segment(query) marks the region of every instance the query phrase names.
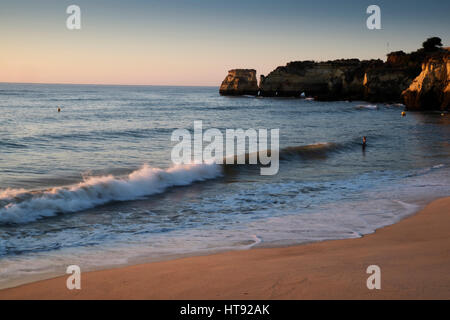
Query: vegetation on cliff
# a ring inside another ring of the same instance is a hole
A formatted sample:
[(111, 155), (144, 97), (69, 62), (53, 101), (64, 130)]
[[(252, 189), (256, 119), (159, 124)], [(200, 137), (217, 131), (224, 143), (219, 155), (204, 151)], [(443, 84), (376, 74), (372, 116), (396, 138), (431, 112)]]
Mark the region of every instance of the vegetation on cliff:
[(411, 109), (417, 110), (426, 109), (448, 109), (448, 84), (449, 80), (448, 51), (442, 48), (441, 38), (435, 37), (428, 39), (422, 44), (422, 48), (410, 53), (399, 51), (388, 54), (386, 62), (378, 60), (343, 59), (323, 62), (307, 61), (296, 61), (290, 62), (285, 66), (278, 67), (266, 76), (261, 75), (259, 89), (256, 80), (256, 71), (252, 69), (240, 69), (230, 70), (228, 75), (223, 82), (220, 88), (221, 95), (240, 95), (245, 94), (254, 95), (288, 97), (300, 97), (304, 95), (312, 97), (318, 100), (364, 100), (374, 102), (403, 102)]

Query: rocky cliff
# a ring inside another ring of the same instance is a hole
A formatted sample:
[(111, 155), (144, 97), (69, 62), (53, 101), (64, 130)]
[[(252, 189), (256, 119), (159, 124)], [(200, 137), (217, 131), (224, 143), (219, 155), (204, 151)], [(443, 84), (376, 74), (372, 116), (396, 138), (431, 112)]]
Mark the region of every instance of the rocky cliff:
[(221, 95), (257, 95), (259, 90), (256, 77), (256, 70), (252, 69), (234, 69), (228, 71), (228, 74), (222, 83), (219, 91)]
[(266, 76), (261, 75), (259, 88), (256, 79), (256, 71), (252, 69), (240, 69), (230, 70), (220, 88), (220, 95), (254, 95), (288, 97), (300, 97), (304, 95), (320, 100), (364, 100), (372, 102), (404, 102), (409, 109), (414, 110), (448, 109), (449, 99), (449, 51), (442, 48), (441, 38), (436, 37), (425, 40), (422, 48), (408, 54), (400, 51), (389, 53), (386, 62), (379, 60), (371, 60), (345, 59), (322, 62), (306, 61), (293, 61), (284, 66), (278, 67)]
[(365, 60), (351, 59), (322, 62), (305, 61), (291, 62), (283, 67), (278, 67), (266, 77), (261, 76), (260, 87), (260, 94), (264, 96), (299, 96), (303, 92), (308, 96), (314, 97), (319, 100), (364, 100), (374, 102), (402, 102), (401, 93), (406, 89), (420, 72), (421, 56), (406, 53), (400, 51), (389, 54), (386, 62), (379, 60)]
[(413, 81), (409, 87), (402, 93), (405, 105), (411, 110), (436, 110), (434, 109), (446, 110), (450, 109), (450, 51), (445, 51), (436, 54), (428, 58), (422, 65), (422, 71)]
[(420, 73), (421, 67), (421, 57), (411, 54), (407, 54), (402, 51), (399, 51), (388, 54), (386, 63), (375, 66), (369, 67), (366, 72), (363, 84), (364, 88), (364, 92), (361, 98), (364, 100), (374, 102), (403, 102), (401, 94), (406, 89), (407, 89), (415, 77)]
[(323, 62), (304, 61), (292, 62), (283, 67), (278, 67), (266, 77), (261, 77), (260, 88), (260, 94), (263, 96), (293, 96), (299, 97), (302, 93), (320, 100), (347, 100), (360, 99), (364, 93), (364, 81), (366, 70), (370, 67), (380, 66), (384, 63), (380, 60), (361, 61), (357, 59), (348, 59)]

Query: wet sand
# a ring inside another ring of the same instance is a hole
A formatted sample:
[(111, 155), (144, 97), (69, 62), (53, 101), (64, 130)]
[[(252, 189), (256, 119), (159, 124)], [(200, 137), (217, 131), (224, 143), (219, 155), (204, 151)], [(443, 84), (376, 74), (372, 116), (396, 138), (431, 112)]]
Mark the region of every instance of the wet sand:
[[(280, 248), (270, 248), (231, 252), (137, 265), (107, 270), (82, 273), (80, 290), (67, 290), (66, 285), (67, 276), (32, 283), (13, 288), (0, 290), (0, 299), (450, 299), (450, 198), (443, 198), (433, 202), (418, 213), (393, 225), (378, 230), (373, 234), (357, 239), (338, 240)], [(369, 275), (365, 272), (369, 265), (378, 265), (381, 269), (381, 290), (369, 290), (365, 284)]]

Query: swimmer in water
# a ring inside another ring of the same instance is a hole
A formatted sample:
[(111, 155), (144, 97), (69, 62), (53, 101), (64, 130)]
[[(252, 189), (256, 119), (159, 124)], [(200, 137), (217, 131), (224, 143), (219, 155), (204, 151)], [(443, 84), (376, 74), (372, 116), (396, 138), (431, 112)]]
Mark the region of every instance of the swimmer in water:
[(364, 150), (366, 146), (367, 145), (367, 141), (366, 136), (363, 136), (362, 147)]

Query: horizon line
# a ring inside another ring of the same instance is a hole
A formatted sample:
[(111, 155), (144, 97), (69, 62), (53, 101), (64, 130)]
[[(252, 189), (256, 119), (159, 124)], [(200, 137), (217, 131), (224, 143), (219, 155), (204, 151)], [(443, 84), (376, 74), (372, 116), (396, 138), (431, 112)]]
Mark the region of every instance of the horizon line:
[(80, 85), (113, 86), (149, 86), (147, 87), (152, 86), (157, 87), (155, 86), (164, 87), (220, 87), (220, 83), (219, 85), (181, 85), (159, 84), (125, 84), (103, 83), (68, 83), (60, 82), (62, 83), (54, 82), (16, 82), (0, 81), (0, 84), (21, 84), (40, 85), (38, 84), (47, 85)]

